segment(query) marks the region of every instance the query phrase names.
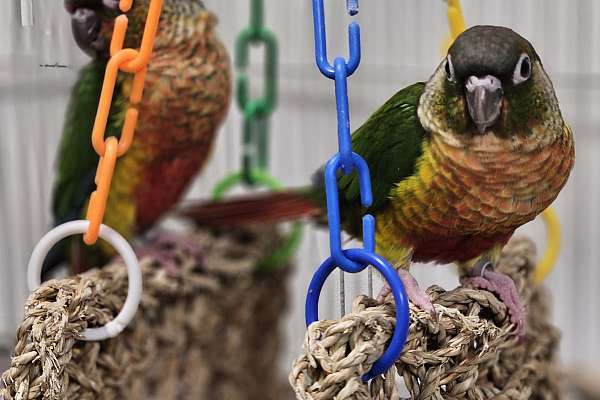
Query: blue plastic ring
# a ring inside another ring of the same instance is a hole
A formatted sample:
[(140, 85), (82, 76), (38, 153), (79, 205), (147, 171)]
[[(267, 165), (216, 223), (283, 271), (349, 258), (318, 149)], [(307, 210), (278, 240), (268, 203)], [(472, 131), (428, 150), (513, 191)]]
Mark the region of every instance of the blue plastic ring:
[[(362, 265), (362, 270), (370, 264), (381, 272), (390, 286), (396, 303), (396, 326), (389, 346), (380, 359), (375, 362), (371, 370), (363, 376), (362, 380), (366, 382), (387, 371), (400, 356), (407, 337), (409, 324), (409, 305), (404, 287), (396, 271), (380, 256), (362, 249), (349, 249), (344, 251), (346, 257), (351, 260)], [(307, 326), (318, 320), (318, 307), (320, 295), (324, 284), (331, 272), (337, 268), (332, 257), (328, 257), (321, 265), (315, 273), (309, 285), (306, 302), (306, 322)]]

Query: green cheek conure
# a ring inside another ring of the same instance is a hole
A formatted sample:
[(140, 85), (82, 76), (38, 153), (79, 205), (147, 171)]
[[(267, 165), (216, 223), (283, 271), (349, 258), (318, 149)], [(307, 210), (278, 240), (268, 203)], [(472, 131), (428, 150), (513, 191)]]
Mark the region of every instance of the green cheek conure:
[[(165, 0), (152, 56), (149, 62), (144, 93), (139, 108), (139, 118), (132, 147), (117, 162), (104, 222), (130, 240), (151, 227), (176, 204), (195, 176), (199, 173), (209, 157), (217, 131), (227, 112), (231, 94), (230, 60), (225, 48), (215, 33), (216, 19), (199, 0)], [(72, 17), (72, 27), (77, 44), (94, 59), (82, 70), (72, 92), (66, 116), (59, 152), (52, 208), (56, 225), (84, 217), (91, 192), (95, 189), (94, 178), (99, 158), (91, 146), (91, 134), (103, 81), (114, 18), (119, 14), (117, 0), (65, 0), (65, 6)], [(115, 253), (104, 242), (92, 247), (85, 246), (80, 238), (66, 240), (56, 247), (46, 260), (45, 273), (63, 261), (69, 261), (77, 272), (101, 263)], [(120, 74), (115, 91), (107, 128), (106, 136), (120, 136), (133, 78), (133, 74)], [(129, 21), (125, 47), (139, 48), (150, 0), (137, 0), (127, 14)]]
[[(459, 263), (468, 273), (462, 284), (494, 291), (507, 306), (512, 320), (521, 332), (523, 328), (522, 308), (515, 285), (509, 277), (493, 271), (501, 250), (517, 228), (533, 219), (553, 202), (566, 182), (574, 163), (574, 143), (570, 128), (563, 119), (553, 87), (537, 53), (528, 41), (510, 29), (493, 26), (476, 26), (460, 35), (428, 82), (415, 84), (399, 91), (371, 116), (352, 136), (354, 151), (365, 159), (370, 168), (374, 199), (373, 205), (367, 210), (361, 206), (358, 180), (355, 174), (339, 177), (340, 203), (344, 229), (351, 235), (361, 238), (361, 217), (366, 211), (376, 215), (377, 251), (396, 266), (411, 300), (424, 309), (433, 310), (430, 300), (408, 272), (410, 262)], [(324, 215), (325, 197), (321, 174), (311, 187), (286, 193), (239, 200), (235, 203), (191, 206), (181, 212), (204, 225), (215, 225), (256, 220), (273, 221), (308, 214)]]

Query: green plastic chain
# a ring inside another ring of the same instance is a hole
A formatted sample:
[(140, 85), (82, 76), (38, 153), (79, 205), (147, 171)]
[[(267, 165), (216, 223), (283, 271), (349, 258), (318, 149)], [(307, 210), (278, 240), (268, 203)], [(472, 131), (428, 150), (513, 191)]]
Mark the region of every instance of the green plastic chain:
[[(291, 232), (285, 241), (281, 246), (268, 256), (260, 260), (257, 265), (258, 269), (265, 271), (282, 265), (293, 256), (301, 241), (302, 237), (302, 222), (295, 222), (292, 226)], [(244, 182), (243, 172), (239, 172), (230, 175), (216, 185), (213, 191), (213, 199), (218, 200), (222, 200), (225, 194), (234, 187)], [(252, 181), (259, 185), (278, 192), (284, 188), (278, 180), (262, 170), (251, 170), (252, 177)]]
[[(251, 7), (250, 25), (241, 32), (237, 38), (235, 56), (238, 73), (237, 82), (237, 102), (243, 113), (243, 146), (244, 152), (243, 165), (244, 179), (246, 183), (253, 185), (251, 170), (258, 169), (268, 170), (268, 143), (269, 119), (276, 107), (278, 86), (277, 81), (278, 50), (275, 35), (263, 25), (264, 17), (264, 0), (252, 0)], [(249, 55), (251, 45), (265, 45), (265, 60), (263, 97), (255, 100), (249, 100), (249, 86), (247, 72), (249, 64)]]
[[(284, 186), (267, 172), (269, 167), (269, 119), (276, 108), (278, 87), (277, 81), (278, 51), (276, 36), (269, 29), (264, 26), (264, 0), (251, 0), (250, 25), (241, 32), (236, 40), (235, 57), (235, 64), (238, 71), (236, 86), (236, 95), (238, 105), (243, 114), (243, 150), (242, 171), (234, 173), (226, 177), (216, 185), (213, 191), (213, 199), (221, 200), (228, 191), (239, 184), (243, 184), (253, 187), (265, 187), (271, 190), (280, 191)], [(250, 99), (249, 90), (249, 79), (247, 73), (249, 62), (250, 49), (251, 45), (265, 45), (265, 60), (263, 97), (256, 99)], [(302, 238), (302, 226), (301, 222), (296, 222), (284, 244), (267, 257), (257, 263), (259, 270), (267, 270), (283, 264), (294, 254)]]

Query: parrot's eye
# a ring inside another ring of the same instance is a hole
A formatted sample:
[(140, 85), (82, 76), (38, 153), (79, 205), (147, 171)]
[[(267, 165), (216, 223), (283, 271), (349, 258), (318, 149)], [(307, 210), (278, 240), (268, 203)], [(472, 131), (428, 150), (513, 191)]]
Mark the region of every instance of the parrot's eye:
[(448, 55), (446, 60), (445, 69), (447, 79), (451, 82), (455, 82), (455, 73), (453, 65), (451, 60), (451, 56), (449, 55)]
[(516, 85), (525, 81), (529, 79), (532, 71), (530, 58), (527, 54), (523, 53), (520, 58), (515, 67), (513, 75), (513, 83)]

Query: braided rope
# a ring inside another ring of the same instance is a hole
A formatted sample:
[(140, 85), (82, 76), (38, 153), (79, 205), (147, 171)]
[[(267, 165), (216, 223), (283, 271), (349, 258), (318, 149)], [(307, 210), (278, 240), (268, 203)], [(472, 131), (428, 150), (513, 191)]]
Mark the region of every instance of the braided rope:
[(0, 393), (6, 400), (47, 399), (242, 399), (255, 398), (279, 400), (282, 388), (277, 369), (280, 338), (278, 326), (286, 304), (285, 282), (288, 268), (277, 269), (267, 274), (256, 274), (255, 263), (281, 243), (273, 228), (261, 227), (212, 235), (206, 232), (198, 232), (192, 239), (204, 249), (202, 256), (194, 256), (183, 247), (177, 250), (178, 276), (169, 275), (160, 263), (147, 256), (141, 262), (144, 279), (144, 292), (140, 310), (131, 325), (117, 338), (101, 342), (83, 342), (76, 339), (88, 325), (100, 325), (113, 318), (121, 308), (127, 292), (127, 276), (125, 267), (118, 262), (74, 278), (50, 281), (31, 294), (27, 302), (23, 321), (17, 332), (17, 342), (10, 368), (1, 376), (5, 387)]
[(448, 292), (438, 286), (432, 286), (427, 291), (437, 311), (438, 321), (433, 320), (429, 314), (411, 305), (411, 324), (408, 339), (395, 371), (389, 370), (385, 377), (375, 379), (368, 386), (359, 379), (383, 353), (392, 334), (395, 323), (393, 303), (381, 304), (365, 296), (358, 296), (353, 303), (353, 312), (338, 320), (321, 321), (311, 325), (305, 337), (303, 354), (294, 363), (289, 379), (298, 399), (308, 400), (335, 399), (369, 400), (400, 399), (400, 392), (396, 380), (396, 375), (403, 380), (411, 397), (416, 400), (443, 399), (554, 399), (559, 398), (555, 364), (560, 333), (549, 323), (548, 293), (532, 284), (534, 265), (534, 245), (526, 239), (516, 239), (507, 244), (498, 270), (512, 276), (518, 288), (528, 316), (526, 337), (521, 341), (514, 334), (514, 326), (510, 323), (505, 306), (492, 293), (459, 287)]

